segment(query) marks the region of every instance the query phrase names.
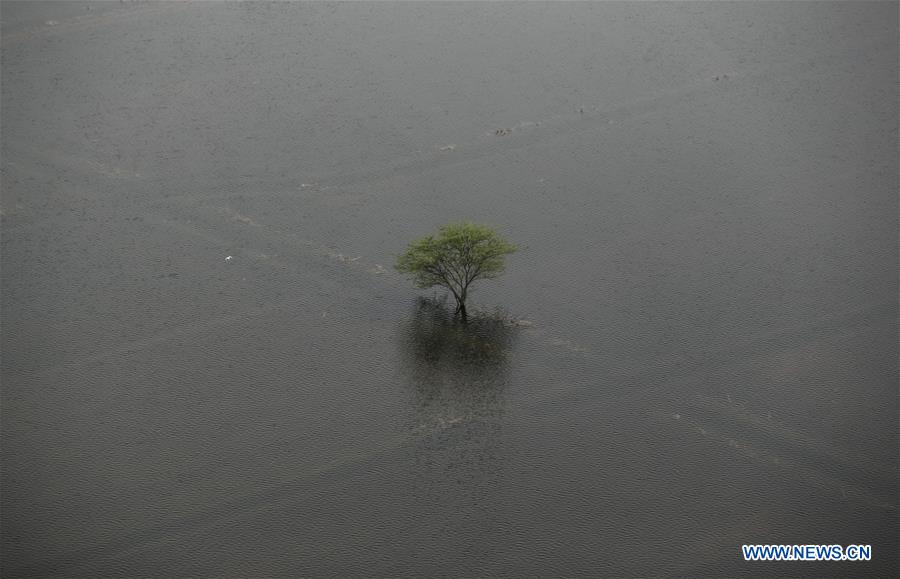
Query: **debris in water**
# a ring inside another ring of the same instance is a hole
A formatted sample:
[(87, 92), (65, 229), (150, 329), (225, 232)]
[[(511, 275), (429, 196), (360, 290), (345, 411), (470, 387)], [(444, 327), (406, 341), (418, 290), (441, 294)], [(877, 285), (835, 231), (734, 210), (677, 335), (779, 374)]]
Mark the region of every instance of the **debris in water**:
[(439, 148), (442, 151), (454, 151), (456, 146), (454, 144), (450, 144)]
[(341, 253), (329, 252), (328, 254), (330, 258), (336, 259), (344, 263), (349, 263), (354, 262), (361, 259), (361, 255), (354, 258), (350, 258), (349, 256), (346, 256)]
[(494, 134), (498, 136), (503, 136), (507, 135), (511, 133), (512, 129), (506, 128), (499, 128), (495, 130)]
[(233, 256), (229, 255), (225, 257), (225, 260), (226, 262), (232, 260), (233, 258)]
[(236, 212), (233, 212), (233, 220), (249, 225), (258, 227), (260, 225), (252, 219), (248, 217), (242, 215)]
[(369, 270), (371, 273), (376, 274), (382, 274), (387, 273), (387, 271), (384, 267), (377, 263), (374, 267)]

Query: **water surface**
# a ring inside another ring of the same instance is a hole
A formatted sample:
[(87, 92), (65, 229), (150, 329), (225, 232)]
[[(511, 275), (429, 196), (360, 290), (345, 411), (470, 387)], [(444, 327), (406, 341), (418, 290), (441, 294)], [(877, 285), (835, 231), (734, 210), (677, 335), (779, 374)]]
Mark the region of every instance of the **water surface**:
[[(889, 576), (897, 572), (898, 8), (897, 3), (376, 3), (2, 3), (2, 37), (2, 565), (9, 576), (772, 576)], [(457, 218), (489, 222), (520, 246), (504, 277), (476, 288), (477, 323), (461, 334), (431, 292), (419, 292), (389, 267), (407, 242)], [(741, 543), (873, 544), (871, 563), (751, 564), (739, 560)]]

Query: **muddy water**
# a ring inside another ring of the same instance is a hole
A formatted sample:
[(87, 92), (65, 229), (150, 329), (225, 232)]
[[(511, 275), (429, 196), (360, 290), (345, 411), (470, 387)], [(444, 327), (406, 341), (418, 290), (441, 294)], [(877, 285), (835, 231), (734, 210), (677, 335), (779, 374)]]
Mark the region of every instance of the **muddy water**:
[[(8, 576), (408, 576), (891, 575), (897, 572), (897, 158), (897, 3), (447, 4), (2, 3), (2, 566)], [(504, 278), (478, 288), (472, 300), (483, 311), (464, 334), (449, 322), (436, 294), (416, 291), (389, 267), (405, 243), (447, 221), (465, 218), (491, 223), (521, 246)], [(741, 543), (872, 544), (870, 563), (749, 564), (739, 558)]]

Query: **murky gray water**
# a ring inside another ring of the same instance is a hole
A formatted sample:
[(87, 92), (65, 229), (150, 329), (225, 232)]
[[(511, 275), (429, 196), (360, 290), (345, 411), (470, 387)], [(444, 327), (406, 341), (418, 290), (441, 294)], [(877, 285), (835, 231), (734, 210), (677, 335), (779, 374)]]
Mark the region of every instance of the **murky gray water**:
[[(5, 576), (720, 576), (890, 576), (898, 571), (898, 247), (898, 3), (293, 4), (2, 3), (2, 565)], [(503, 278), (478, 288), (472, 300), (485, 311), (465, 334), (389, 266), (407, 242), (447, 221), (466, 218), (491, 223), (522, 247)], [(743, 563), (743, 543), (873, 544), (870, 563)], [(500, 324), (493, 310), (529, 323)]]

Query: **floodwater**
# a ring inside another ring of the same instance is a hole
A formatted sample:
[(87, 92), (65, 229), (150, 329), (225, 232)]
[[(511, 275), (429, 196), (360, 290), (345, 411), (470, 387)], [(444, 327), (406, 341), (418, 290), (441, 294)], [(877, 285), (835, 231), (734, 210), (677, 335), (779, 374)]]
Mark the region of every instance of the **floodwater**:
[[(2, 2), (2, 567), (4, 576), (462, 577), (689, 576), (892, 576), (898, 573), (898, 3), (757, 3), (20, 3)], [(458, 218), (493, 224), (520, 247), (505, 276), (477, 287), (471, 305), (481, 311), (465, 331), (452, 324), (437, 292), (416, 290), (390, 266), (409, 241)], [(743, 563), (739, 546), (750, 544), (872, 544), (871, 562)]]

